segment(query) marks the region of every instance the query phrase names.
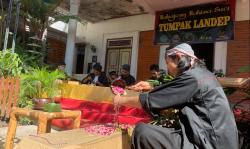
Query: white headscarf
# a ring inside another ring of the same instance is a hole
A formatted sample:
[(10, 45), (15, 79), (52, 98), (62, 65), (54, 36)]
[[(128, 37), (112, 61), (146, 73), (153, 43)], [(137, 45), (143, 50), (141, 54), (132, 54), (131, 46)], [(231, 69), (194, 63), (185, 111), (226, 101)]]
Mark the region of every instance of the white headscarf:
[(180, 44), (173, 48), (167, 51), (167, 55), (172, 55), (178, 53), (182, 54), (183, 55), (187, 55), (191, 57), (191, 68), (193, 65), (195, 60), (198, 59), (194, 54), (194, 52), (192, 48), (189, 44), (183, 43), (181, 44)]

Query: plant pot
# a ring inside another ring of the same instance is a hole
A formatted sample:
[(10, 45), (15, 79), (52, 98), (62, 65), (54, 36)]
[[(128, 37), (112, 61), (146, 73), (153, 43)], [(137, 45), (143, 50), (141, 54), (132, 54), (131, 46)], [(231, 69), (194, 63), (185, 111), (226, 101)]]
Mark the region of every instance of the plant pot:
[(46, 112), (61, 112), (61, 104), (53, 103), (46, 103), (48, 104), (44, 104), (44, 109), (42, 109)]
[(34, 105), (33, 108), (33, 109), (38, 110), (43, 110), (44, 109), (44, 105), (52, 102), (51, 98), (35, 98), (32, 100)]

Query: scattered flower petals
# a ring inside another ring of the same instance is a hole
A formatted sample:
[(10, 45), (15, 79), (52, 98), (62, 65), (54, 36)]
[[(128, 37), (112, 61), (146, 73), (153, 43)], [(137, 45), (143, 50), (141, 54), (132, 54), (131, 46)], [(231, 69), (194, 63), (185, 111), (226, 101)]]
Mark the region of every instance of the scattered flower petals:
[(124, 130), (128, 131), (130, 128), (134, 128), (133, 127), (132, 125), (124, 124), (120, 124), (118, 128), (117, 129), (116, 124), (112, 123), (109, 123), (105, 124), (98, 124), (89, 126), (84, 128), (85, 131), (92, 134), (107, 136), (112, 134), (117, 131), (121, 131)]
[(98, 125), (91, 125), (93, 126), (89, 126), (84, 128), (87, 132), (92, 134), (103, 135), (105, 136), (113, 134), (115, 132), (116, 128), (112, 126)]

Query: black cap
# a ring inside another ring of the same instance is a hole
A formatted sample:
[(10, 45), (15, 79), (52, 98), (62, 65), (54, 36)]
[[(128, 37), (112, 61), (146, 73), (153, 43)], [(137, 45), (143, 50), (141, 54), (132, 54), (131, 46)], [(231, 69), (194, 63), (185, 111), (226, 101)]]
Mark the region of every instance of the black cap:
[(101, 72), (102, 70), (102, 66), (98, 63), (97, 63), (93, 66), (93, 70), (94, 69)]
[(130, 65), (128, 64), (123, 64), (122, 66), (122, 70), (123, 69), (129, 72), (130, 70)]

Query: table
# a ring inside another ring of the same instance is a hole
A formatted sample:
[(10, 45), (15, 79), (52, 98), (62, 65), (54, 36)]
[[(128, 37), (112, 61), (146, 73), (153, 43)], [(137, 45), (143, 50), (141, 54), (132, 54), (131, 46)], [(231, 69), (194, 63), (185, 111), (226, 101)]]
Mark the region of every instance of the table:
[(237, 78), (221, 77), (217, 77), (218, 80), (223, 87), (228, 87), (241, 88), (248, 87), (250, 86), (246, 86), (244, 85), (249, 85), (250, 79), (250, 78)]
[(78, 128), (80, 127), (80, 123), (81, 111), (75, 111), (63, 110), (60, 112), (47, 112), (36, 110), (21, 108), (13, 107), (11, 111), (9, 124), (8, 129), (7, 137), (6, 140), (5, 149), (12, 149), (13, 147), (13, 141), (15, 137), (16, 130), (18, 118), (21, 116), (24, 116), (38, 121), (38, 126), (37, 133), (40, 134), (45, 133), (49, 133), (51, 130), (51, 121), (54, 119), (68, 118), (72, 118), (73, 120), (73, 128)]
[[(113, 99), (114, 95), (110, 87), (104, 87), (91, 85), (83, 84), (76, 84), (62, 83), (60, 84), (61, 92), (60, 97), (67, 98), (75, 99), (80, 100), (85, 100), (97, 102), (113, 103)], [(127, 94), (122, 96), (132, 97), (130, 96), (138, 96), (140, 92), (136, 92), (131, 90), (126, 90)]]
[(44, 134), (32, 135), (24, 137), (16, 146), (16, 149), (130, 149), (130, 141), (129, 136), (127, 133), (119, 131), (113, 133), (113, 134), (106, 136), (104, 136), (92, 134), (87, 133), (84, 129), (72, 129), (74, 130), (63, 131)]

